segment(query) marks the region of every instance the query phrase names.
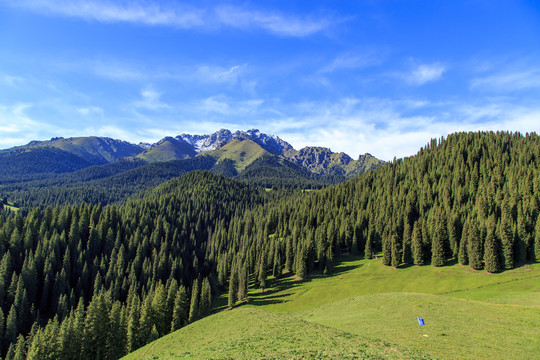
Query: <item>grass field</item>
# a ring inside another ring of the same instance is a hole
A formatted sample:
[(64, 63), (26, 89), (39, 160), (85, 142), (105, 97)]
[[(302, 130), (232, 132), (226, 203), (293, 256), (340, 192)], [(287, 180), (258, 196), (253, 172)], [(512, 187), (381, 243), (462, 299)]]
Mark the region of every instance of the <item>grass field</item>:
[[(437, 268), (429, 266), (395, 269), (383, 266), (380, 260), (367, 260), (344, 256), (337, 265), (332, 276), (313, 275), (306, 281), (299, 282), (292, 276), (268, 280), (266, 292), (255, 289), (250, 290), (250, 302), (231, 311), (219, 311), (225, 308), (225, 295), (216, 300), (216, 314), (193, 324), (134, 353), (129, 359), (161, 359), (184, 358), (154, 351), (162, 348), (177, 354), (189, 353), (189, 358), (393, 358), (417, 358), (428, 357), (448, 359), (540, 359), (540, 264), (528, 265), (498, 274), (491, 274), (455, 264)], [(424, 318), (426, 326), (418, 326), (417, 316)], [(359, 349), (370, 349), (362, 354)], [(266, 332), (271, 327), (276, 331)]]

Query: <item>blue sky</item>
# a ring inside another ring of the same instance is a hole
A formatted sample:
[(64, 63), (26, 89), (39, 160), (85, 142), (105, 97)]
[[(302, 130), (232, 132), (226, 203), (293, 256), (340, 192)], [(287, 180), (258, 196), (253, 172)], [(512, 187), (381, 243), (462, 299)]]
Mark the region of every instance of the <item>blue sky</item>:
[(107, 136), (133, 142), (152, 142), (182, 133), (205, 134), (224, 128), (232, 130), (256, 129), (279, 136), (298, 149), (304, 146), (324, 146), (356, 156), (368, 152), (384, 160), (412, 155), (432, 138), (458, 131), (493, 130), (540, 132), (540, 2), (528, 0), (412, 1), (273, 0), (261, 1), (203, 1), (0, 0), (0, 149), (57, 136)]

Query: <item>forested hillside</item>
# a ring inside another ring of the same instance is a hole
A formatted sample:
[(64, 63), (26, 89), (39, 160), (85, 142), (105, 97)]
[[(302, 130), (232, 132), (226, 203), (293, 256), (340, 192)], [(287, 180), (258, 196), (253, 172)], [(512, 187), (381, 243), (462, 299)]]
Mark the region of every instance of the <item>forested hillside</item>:
[(121, 207), (82, 204), (78, 206), (31, 211), (27, 217), (15, 216), (0, 219), (0, 301), (0, 324), (3, 354), (9, 359), (26, 354), (28, 359), (115, 359), (163, 335), (207, 314), (210, 309), (212, 287), (217, 283), (212, 278), (214, 266), (205, 255), (218, 223), (226, 224), (233, 215), (263, 202), (265, 192), (211, 173), (193, 172), (160, 186), (136, 200), (130, 201)]
[(189, 173), (130, 199), (118, 206), (82, 205), (31, 210), (27, 216), (4, 212), (0, 220), (0, 324), (3, 354), (9, 359), (26, 355), (30, 359), (115, 358), (209, 313), (212, 294), (228, 290), (229, 306), (246, 297), (248, 286), (264, 286), (268, 275), (278, 277), (291, 270), (299, 279), (306, 278), (313, 269), (331, 273), (333, 258), (343, 253), (362, 254), (369, 258), (382, 251), (383, 264), (398, 268), (405, 264), (441, 266), (457, 261), (474, 269), (498, 272), (532, 261), (540, 261), (540, 201), (540, 138), (535, 134), (485, 133), (458, 133), (439, 140), (433, 140), (413, 157), (396, 160), (341, 184), (314, 191), (267, 191), (208, 172)]
[(257, 208), (233, 219), (228, 232), (221, 242), (211, 242), (210, 257), (216, 263), (221, 286), (230, 275), (230, 305), (236, 302), (237, 288), (244, 286), (241, 281), (235, 281), (246, 273), (253, 274), (255, 279), (263, 285), (269, 269), (278, 277), (283, 270), (292, 271), (300, 278), (304, 278), (311, 269), (318, 268), (326, 272), (331, 271), (333, 257), (341, 253), (363, 253), (369, 258), (382, 250), (382, 259), (385, 265), (396, 267), (406, 264), (442, 266), (449, 261), (457, 261), (474, 269), (498, 272), (532, 261), (540, 261), (540, 221), (538, 221), (540, 185), (540, 139), (536, 134), (482, 133), (459, 133), (440, 140), (433, 140), (413, 157), (394, 161), (337, 186), (293, 197)]

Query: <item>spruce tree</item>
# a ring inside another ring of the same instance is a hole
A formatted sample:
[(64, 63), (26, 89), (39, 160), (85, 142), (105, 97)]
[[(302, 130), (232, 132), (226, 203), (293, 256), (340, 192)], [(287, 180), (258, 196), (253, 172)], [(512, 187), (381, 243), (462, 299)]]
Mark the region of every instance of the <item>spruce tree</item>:
[[(20, 334), (17, 339), (14, 350), (13, 360), (26, 360), (26, 342), (24, 336)], [(8, 359), (6, 356), (6, 360)]]
[(413, 233), (412, 244), (413, 258), (414, 264), (418, 266), (424, 265), (424, 256), (422, 236), (422, 232), (421, 228), (416, 221), (413, 226)]
[(463, 228), (461, 239), (459, 245), (458, 262), (462, 265), (468, 265), (469, 261), (468, 254), (468, 236), (467, 232), (468, 226), (466, 223)]
[(295, 257), (296, 263), (295, 273), (297, 277), (301, 280), (305, 279), (307, 274), (307, 268), (306, 259), (307, 255), (305, 250), (302, 244), (300, 242), (298, 245), (298, 249), (297, 253)]
[(229, 280), (228, 299), (228, 304), (229, 308), (231, 308), (235, 306), (237, 300), (238, 286), (238, 275), (235, 264), (232, 268), (231, 271), (231, 275)]
[(264, 292), (266, 285), (266, 279), (267, 275), (266, 272), (265, 259), (264, 255), (259, 258), (261, 258), (259, 262), (259, 273), (258, 277), (259, 285), (261, 289), (262, 292)]
[(373, 236), (371, 231), (370, 231), (366, 240), (364, 251), (364, 256), (366, 259), (370, 259), (373, 257), (372, 252), (372, 238)]
[(486, 271), (491, 273), (495, 273), (501, 271), (500, 260), (499, 262), (500, 254), (498, 240), (495, 234), (495, 225), (494, 220), (492, 217), (488, 222), (488, 227), (486, 239), (484, 245), (484, 262)]
[(504, 268), (509, 269), (513, 268), (514, 264), (514, 234), (512, 224), (512, 217), (509, 204), (505, 201), (502, 206), (499, 232), (501, 237), (502, 249), (502, 255), (504, 262)]
[(129, 353), (134, 351), (139, 348), (142, 344), (139, 331), (140, 325), (140, 301), (138, 296), (134, 296), (131, 301), (129, 307), (129, 311), (127, 329), (127, 352)]
[(388, 266), (392, 265), (392, 239), (387, 236), (386, 235), (383, 241), (383, 257), (382, 262), (383, 260), (383, 265)]
[(212, 298), (211, 287), (208, 278), (205, 278), (202, 283), (200, 301), (200, 317), (204, 317), (210, 314), (211, 307), (212, 303)]
[(199, 303), (200, 299), (200, 289), (199, 280), (195, 278), (191, 291), (191, 298), (190, 305), (189, 318), (189, 322), (191, 323), (199, 319), (200, 317)]
[(539, 215), (536, 222), (535, 231), (534, 251), (534, 253), (536, 262), (540, 262), (540, 217)]
[(468, 237), (467, 243), (468, 247), (467, 252), (468, 252), (469, 264), (472, 269), (478, 270), (482, 269), (482, 260), (483, 256), (482, 251), (482, 243), (481, 236), (478, 224), (475, 220), (470, 221), (467, 233)]
[(395, 232), (391, 237), (391, 264), (393, 268), (397, 268), (400, 264), (401, 258), (398, 236)]
[(100, 359), (106, 356), (107, 343), (110, 332), (110, 325), (108, 313), (108, 307), (105, 299), (103, 295), (98, 295), (89, 303), (84, 326), (84, 337), (82, 347), (82, 357), (90, 359)]
[(182, 284), (178, 290), (174, 302), (173, 314), (172, 318), (171, 331), (174, 331), (184, 326), (188, 321), (189, 312), (188, 314), (189, 307), (189, 302), (186, 288)]
[(439, 267), (444, 265), (446, 261), (445, 256), (444, 244), (444, 240), (446, 229), (445, 223), (441, 221), (441, 217), (439, 214), (437, 221), (435, 229), (433, 233), (432, 240), (432, 245), (431, 254), (432, 252), (431, 264), (436, 267)]

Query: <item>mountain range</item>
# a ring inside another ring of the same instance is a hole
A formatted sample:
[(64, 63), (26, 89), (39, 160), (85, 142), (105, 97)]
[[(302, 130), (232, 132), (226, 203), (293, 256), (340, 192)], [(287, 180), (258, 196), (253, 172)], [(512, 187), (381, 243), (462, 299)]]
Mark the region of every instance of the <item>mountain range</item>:
[(300, 150), (294, 149), (290, 144), (276, 136), (265, 134), (256, 129), (233, 132), (223, 129), (209, 135), (200, 135), (182, 134), (175, 137), (166, 137), (153, 144), (135, 144), (106, 137), (76, 137), (68, 138), (56, 137), (46, 141), (32, 141), (28, 144), (0, 151), (0, 167), (4, 170), (0, 177), (0, 181), (5, 182), (48, 177), (52, 174), (71, 173), (92, 166), (111, 164), (120, 160), (129, 161), (138, 166), (151, 163), (190, 159), (204, 155), (212, 157), (218, 165), (237, 175), (255, 162), (263, 158), (282, 165), (289, 168), (295, 164), (298, 171), (304, 169), (317, 176), (337, 176), (342, 180), (379, 166), (384, 163), (369, 154), (360, 155), (356, 161), (344, 153), (334, 153), (329, 148), (319, 147), (306, 147)]

